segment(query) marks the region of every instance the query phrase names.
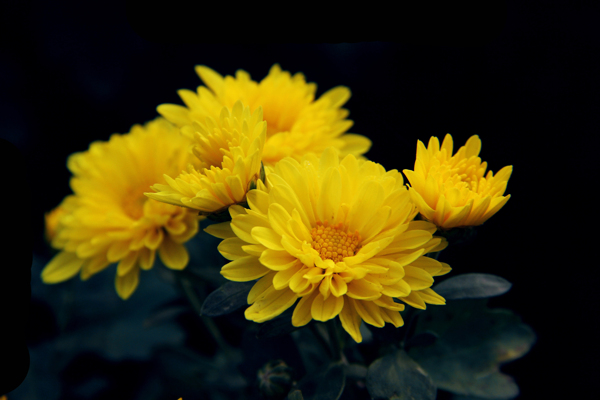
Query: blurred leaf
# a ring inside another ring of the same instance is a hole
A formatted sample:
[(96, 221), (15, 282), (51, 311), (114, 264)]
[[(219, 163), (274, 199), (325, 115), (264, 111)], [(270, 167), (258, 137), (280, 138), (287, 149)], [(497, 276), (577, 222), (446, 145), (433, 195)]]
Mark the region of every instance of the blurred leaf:
[(529, 326), (521, 322), (520, 318), (508, 310), (486, 308), (487, 299), (453, 301), (442, 307), (434, 307), (419, 315), (415, 331), (416, 335), (425, 332), (433, 332), (439, 336), (435, 342), (429, 345), (411, 347), (408, 352), (430, 375), (439, 388), (455, 393), (486, 398), (515, 398), (519, 392), (518, 388), (511, 377), (499, 372), (499, 364), (516, 359), (527, 353), (535, 341), (535, 334)]
[(261, 324), (256, 336), (259, 339), (270, 338), (282, 336), (290, 333), (300, 328), (292, 325), (291, 320), (293, 312), (293, 308), (290, 308), (283, 313), (277, 317), (271, 320), (265, 322)]
[(224, 315), (232, 312), (243, 306), (247, 305), (247, 300), (248, 294), (255, 282), (227, 282), (218, 289), (208, 295), (202, 307), (202, 314), (211, 317)]
[(368, 392), (373, 400), (386, 399), (434, 400), (436, 396), (436, 388), (430, 376), (412, 359), (402, 350), (397, 350), (392, 353), (380, 358), (376, 360), (369, 366), (368, 370), (366, 383)]
[(331, 356), (328, 343), (322, 342), (322, 338), (327, 334), (324, 324), (313, 320), (306, 327), (309, 329), (299, 329), (291, 333), (291, 336), (295, 343), (306, 371), (312, 371), (317, 370), (321, 366), (330, 362), (331, 360)]
[[(342, 364), (338, 362), (327, 365), (313, 372), (308, 374), (298, 382), (297, 386), (288, 394), (288, 400), (292, 399), (315, 400), (338, 400), (342, 393), (345, 385), (345, 372)], [(298, 390), (300, 393), (301, 397), (298, 397)]]
[(456, 276), (448, 279), (434, 286), (433, 290), (447, 300), (486, 298), (502, 295), (510, 290), (512, 284), (503, 278), (492, 274), (474, 273), (469, 273)]
[(294, 389), (293, 391), (289, 393), (287, 399), (290, 400), (304, 400), (304, 399), (300, 390)]
[(357, 364), (353, 363), (354, 364), (346, 364), (345, 367), (346, 376), (349, 378), (356, 379), (365, 379), (367, 375), (368, 368), (361, 364)]

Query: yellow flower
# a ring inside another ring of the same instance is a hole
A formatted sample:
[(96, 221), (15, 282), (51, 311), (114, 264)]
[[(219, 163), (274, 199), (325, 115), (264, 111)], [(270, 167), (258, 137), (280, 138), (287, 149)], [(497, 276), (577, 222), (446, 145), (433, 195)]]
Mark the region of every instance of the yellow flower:
[(238, 100), (230, 111), (226, 106), (222, 108), (218, 122), (211, 117), (207, 117), (201, 121), (194, 121), (191, 126), (186, 126), (181, 129), (182, 133), (193, 141), (192, 152), (196, 157), (201, 168), (197, 169), (190, 165), (188, 172), (184, 171), (175, 179), (167, 175), (163, 176), (168, 184), (156, 184), (151, 187), (158, 193), (145, 193), (148, 197), (163, 202), (198, 210), (203, 214), (218, 213), (231, 205), (245, 201), (247, 192), (260, 176), (261, 168), (261, 156), (265, 141), (267, 127), (262, 117), (262, 108), (257, 108), (251, 115), (250, 110)]
[(175, 174), (183, 169), (190, 159), (188, 148), (191, 142), (179, 133), (179, 129), (160, 117), (144, 126), (134, 125), (129, 134), (113, 134), (108, 142), (93, 142), (88, 151), (72, 154), (66, 163), (73, 175), (70, 182), (74, 195), (66, 197), (60, 206), (65, 212), (58, 220), (51, 246), (61, 250), (42, 271), (41, 278), (46, 283), (58, 283), (71, 278), (78, 273), (84, 281), (110, 264), (118, 262), (115, 286), (120, 297), (127, 299), (138, 285), (140, 269), (150, 270), (154, 262), (156, 251), (167, 268), (182, 269), (188, 264), (189, 256), (183, 244), (197, 233), (199, 217), (186, 209), (150, 200), (142, 194), (154, 183), (161, 180), (164, 172)]
[(357, 160), (352, 154), (340, 161), (337, 152), (330, 148), (323, 153), (320, 159), (311, 154), (299, 162), (291, 158), (281, 160), (267, 177), (267, 184), (258, 183), (258, 188), (247, 193), (249, 210), (236, 205), (230, 208), (231, 221), (206, 227), (206, 232), (223, 239), (218, 248), (221, 254), (231, 262), (222, 267), (221, 274), (231, 281), (251, 281), (260, 278), (250, 291), (247, 303), (252, 305), (245, 311), (246, 318), (260, 323), (272, 319), (299, 301), (294, 310), (292, 320), (293, 326), (303, 326), (312, 320), (327, 321), (339, 315), (343, 328), (359, 343), (362, 339), (359, 328), (362, 321), (381, 328), (387, 321), (397, 327), (404, 324), (400, 312), (405, 306), (394, 301), (395, 297), (414, 307), (424, 309), (426, 304), (444, 304), (445, 300), (431, 289), (433, 277), (451, 271), (448, 265), (424, 256), (428, 252), (439, 251), (447, 245), (445, 239), (433, 237), (436, 227), (427, 221), (412, 221), (416, 213), (400, 173), (395, 170), (386, 172), (381, 165), (368, 161)]
[(179, 126), (191, 125), (193, 121), (200, 121), (209, 116), (215, 118), (223, 106), (232, 107), (236, 101), (241, 100), (245, 105), (249, 105), (252, 112), (260, 106), (263, 108), (264, 118), (267, 122), (267, 138), (263, 155), (264, 166), (273, 166), (284, 157), (289, 156), (300, 160), (302, 155), (312, 152), (319, 154), (326, 148), (331, 146), (337, 149), (342, 157), (347, 154), (361, 155), (367, 152), (371, 145), (370, 140), (363, 136), (355, 134), (344, 134), (354, 123), (347, 119), (348, 111), (340, 107), (349, 100), (351, 94), (348, 88), (341, 86), (331, 89), (315, 101), (316, 83), (306, 83), (303, 73), (292, 75), (275, 64), (264, 79), (259, 83), (252, 80), (247, 72), (238, 69), (235, 77), (231, 76), (224, 77), (206, 66), (196, 66), (196, 72), (207, 86), (198, 86), (197, 93), (184, 89), (177, 92), (187, 107), (173, 104), (161, 104), (156, 110), (170, 121)]
[(443, 229), (481, 225), (504, 206), (511, 195), (503, 196), (512, 171), (512, 166), (503, 167), (495, 176), (491, 170), (484, 176), (487, 166), (478, 156), (481, 149), (481, 141), (477, 135), (472, 136), (453, 156), (453, 141), (451, 135), (447, 133), (440, 149), (438, 137), (431, 137), (427, 149), (420, 140), (417, 145), (417, 154), (414, 171), (408, 170), (403, 171), (411, 185), (409, 191), (414, 202), (423, 217)]

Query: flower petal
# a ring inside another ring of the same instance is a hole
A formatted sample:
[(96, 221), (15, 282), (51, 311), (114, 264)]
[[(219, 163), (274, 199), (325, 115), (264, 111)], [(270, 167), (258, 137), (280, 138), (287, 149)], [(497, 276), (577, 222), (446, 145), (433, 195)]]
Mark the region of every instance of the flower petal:
[(262, 277), (271, 271), (260, 262), (258, 258), (253, 256), (249, 256), (247, 257), (239, 258), (225, 265), (221, 269), (221, 273), (226, 279), (239, 282), (251, 281)]

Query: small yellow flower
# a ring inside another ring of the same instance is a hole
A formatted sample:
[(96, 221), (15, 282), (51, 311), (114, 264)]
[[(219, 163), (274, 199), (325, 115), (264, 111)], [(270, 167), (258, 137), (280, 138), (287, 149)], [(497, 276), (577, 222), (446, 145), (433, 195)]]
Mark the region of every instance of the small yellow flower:
[(183, 208), (154, 201), (143, 196), (153, 183), (162, 180), (163, 173), (177, 174), (191, 161), (189, 151), (190, 141), (179, 133), (179, 129), (161, 117), (144, 125), (134, 125), (129, 134), (113, 134), (108, 142), (93, 142), (88, 151), (70, 155), (67, 165), (73, 175), (70, 184), (74, 194), (66, 197), (59, 207), (61, 215), (55, 225), (47, 228), (55, 231), (51, 244), (55, 248), (61, 250), (42, 271), (41, 278), (46, 283), (58, 283), (71, 278), (79, 273), (83, 281), (104, 269), (110, 264), (118, 262), (115, 284), (117, 292), (123, 299), (129, 298), (138, 285), (140, 269), (149, 270), (154, 263), (156, 251), (167, 268), (182, 269), (188, 264), (189, 256), (183, 244), (197, 233), (199, 218), (195, 213)]
[(504, 206), (511, 195), (503, 196), (512, 171), (512, 166), (503, 167), (495, 176), (491, 170), (484, 176), (487, 166), (478, 156), (481, 149), (481, 141), (477, 135), (472, 136), (453, 156), (453, 141), (451, 135), (447, 133), (440, 149), (438, 137), (431, 137), (427, 149), (420, 140), (417, 145), (417, 154), (414, 171), (408, 170), (403, 171), (410, 183), (409, 192), (421, 215), (442, 229), (481, 225)]
[(248, 302), (251, 306), (245, 311), (246, 318), (258, 322), (270, 320), (298, 302), (291, 319), (294, 326), (304, 326), (312, 320), (327, 321), (339, 315), (343, 328), (359, 343), (362, 339), (359, 328), (362, 321), (381, 328), (387, 321), (397, 327), (404, 323), (399, 312), (405, 308), (395, 298), (423, 310), (426, 304), (444, 304), (445, 300), (431, 289), (433, 277), (451, 271), (448, 265), (424, 256), (428, 252), (439, 251), (447, 245), (445, 239), (431, 236), (437, 228), (427, 221), (412, 221), (417, 211), (412, 203), (400, 173), (395, 170), (387, 171), (380, 165), (348, 154), (341, 162), (335, 149), (329, 148), (319, 158), (313, 154), (306, 156), (299, 162), (291, 158), (281, 160), (267, 177), (266, 186), (259, 180), (258, 188), (247, 193), (249, 210), (237, 205), (230, 208), (231, 221), (206, 227), (206, 232), (223, 239), (218, 248), (221, 254), (231, 262), (222, 267), (221, 274), (231, 281), (250, 281), (259, 279), (249, 293)]
[(261, 158), (266, 136), (266, 124), (262, 117), (262, 108), (257, 108), (251, 115), (250, 110), (238, 100), (230, 111), (226, 106), (222, 108), (218, 122), (208, 116), (201, 121), (195, 121), (189, 126), (181, 128), (182, 133), (192, 140), (192, 153), (197, 157), (198, 169), (191, 166), (174, 179), (167, 175), (163, 176), (168, 184), (156, 184), (151, 187), (158, 193), (145, 193), (148, 197), (163, 202), (196, 210), (203, 214), (218, 213), (231, 205), (245, 201), (247, 192), (260, 176), (261, 168)]
[(341, 86), (331, 89), (315, 101), (316, 83), (306, 83), (303, 73), (292, 75), (275, 64), (264, 79), (259, 83), (252, 80), (247, 72), (238, 69), (235, 77), (231, 76), (224, 77), (206, 66), (196, 66), (196, 72), (207, 86), (199, 86), (196, 92), (184, 89), (177, 92), (187, 107), (173, 104), (161, 104), (156, 110), (170, 121), (179, 126), (191, 125), (193, 121), (201, 121), (208, 116), (215, 118), (224, 106), (231, 108), (239, 99), (253, 112), (261, 105), (267, 125), (267, 138), (263, 155), (264, 165), (269, 167), (288, 155), (299, 160), (305, 154), (312, 152), (319, 154), (326, 148), (331, 146), (337, 149), (342, 157), (347, 154), (362, 155), (369, 150), (371, 143), (368, 138), (355, 134), (344, 134), (352, 125), (353, 121), (345, 119), (349, 114), (346, 109), (340, 107), (349, 100), (351, 94), (348, 88)]

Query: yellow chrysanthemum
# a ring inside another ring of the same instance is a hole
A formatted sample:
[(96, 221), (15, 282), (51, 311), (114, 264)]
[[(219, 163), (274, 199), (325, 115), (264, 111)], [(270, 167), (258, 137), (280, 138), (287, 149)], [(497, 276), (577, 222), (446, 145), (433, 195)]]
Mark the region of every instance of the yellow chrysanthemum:
[(167, 119), (179, 126), (191, 125), (193, 121), (203, 120), (208, 116), (215, 118), (223, 106), (232, 107), (239, 99), (253, 111), (261, 105), (267, 125), (267, 139), (264, 150), (263, 159), (265, 166), (273, 166), (284, 157), (289, 156), (299, 160), (303, 155), (311, 152), (319, 154), (332, 145), (343, 156), (347, 154), (362, 155), (370, 149), (371, 142), (368, 138), (355, 134), (344, 134), (352, 125), (353, 121), (345, 119), (349, 114), (346, 109), (340, 107), (349, 100), (351, 94), (348, 88), (341, 86), (331, 89), (315, 101), (316, 83), (306, 83), (303, 73), (292, 75), (275, 64), (270, 70), (268, 75), (259, 83), (252, 80), (247, 72), (238, 69), (235, 77), (229, 76), (224, 77), (206, 66), (196, 66), (196, 72), (207, 86), (198, 86), (197, 93), (184, 89), (177, 92), (187, 107), (173, 104), (161, 104), (156, 110)]
[(453, 156), (453, 141), (451, 135), (447, 133), (440, 149), (438, 137), (431, 137), (427, 149), (420, 140), (417, 145), (417, 154), (414, 171), (408, 170), (403, 171), (411, 185), (409, 191), (414, 202), (423, 217), (443, 229), (481, 225), (504, 206), (511, 195), (503, 196), (512, 171), (512, 166), (503, 167), (495, 176), (491, 170), (484, 176), (487, 166), (478, 156), (481, 149), (481, 141), (477, 135), (472, 136)]
[(140, 269), (150, 270), (154, 262), (156, 251), (167, 268), (182, 269), (188, 264), (189, 256), (183, 244), (197, 233), (199, 218), (195, 213), (183, 208), (150, 200), (144, 194), (152, 184), (162, 180), (163, 173), (177, 174), (187, 165), (191, 158), (188, 151), (190, 141), (179, 133), (179, 129), (160, 117), (144, 126), (134, 125), (129, 134), (113, 134), (108, 142), (93, 142), (88, 151), (72, 154), (66, 163), (73, 175), (70, 184), (74, 194), (65, 198), (59, 207), (64, 210), (57, 222), (52, 246), (61, 250), (42, 271), (41, 278), (46, 283), (58, 283), (71, 278), (78, 273), (84, 281), (110, 264), (118, 262), (115, 286), (120, 297), (127, 299), (138, 285)]
[(175, 179), (167, 175), (163, 176), (168, 184), (156, 184), (151, 187), (158, 193), (145, 193), (148, 197), (163, 202), (198, 210), (203, 214), (217, 213), (233, 204), (243, 202), (250, 187), (260, 176), (262, 151), (264, 146), (267, 126), (262, 117), (262, 108), (257, 108), (251, 115), (250, 110), (238, 100), (230, 111), (226, 106), (222, 108), (218, 122), (209, 116), (181, 129), (182, 134), (190, 138), (193, 143), (192, 152), (197, 157), (200, 168), (189, 167), (188, 172), (184, 171)]
[(221, 274), (231, 281), (250, 281), (260, 278), (249, 293), (248, 302), (251, 306), (245, 311), (246, 318), (258, 322), (270, 320), (299, 301), (294, 310), (292, 320), (293, 326), (303, 326), (312, 320), (326, 321), (339, 316), (345, 330), (359, 343), (362, 339), (359, 329), (361, 321), (381, 328), (387, 321), (397, 327), (404, 324), (400, 312), (404, 307), (395, 298), (423, 310), (426, 304), (445, 304), (444, 299), (432, 290), (433, 277), (449, 272), (450, 266), (424, 256), (427, 252), (439, 251), (447, 245), (445, 239), (433, 237), (436, 227), (427, 221), (412, 221), (416, 213), (400, 173), (395, 170), (386, 172), (381, 165), (368, 161), (360, 161), (350, 154), (340, 161), (337, 152), (330, 148), (323, 153), (320, 159), (313, 155), (306, 155), (300, 163), (291, 157), (280, 161), (268, 176), (266, 186), (259, 182), (258, 188), (248, 193), (249, 210), (236, 205), (230, 208), (231, 221), (206, 227), (206, 232), (223, 239), (218, 248), (222, 255), (232, 261), (222, 267)]

